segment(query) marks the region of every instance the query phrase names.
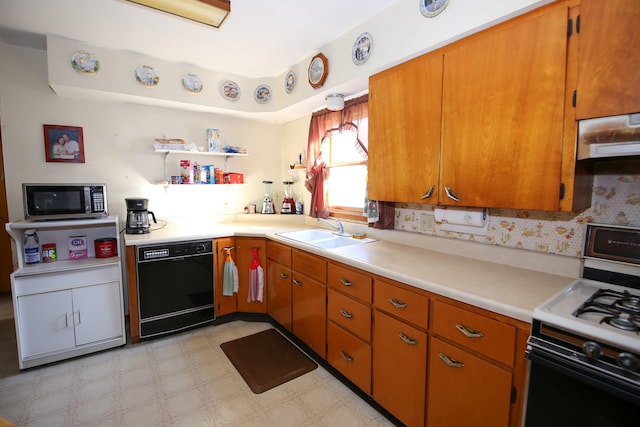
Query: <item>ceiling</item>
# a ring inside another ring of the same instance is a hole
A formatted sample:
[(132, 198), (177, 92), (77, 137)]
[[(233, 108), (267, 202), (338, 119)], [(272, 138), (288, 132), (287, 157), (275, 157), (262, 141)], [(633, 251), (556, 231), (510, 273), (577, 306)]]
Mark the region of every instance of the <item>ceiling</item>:
[(206, 69), (233, 74), (249, 78), (262, 78), (278, 76), (337, 38), (399, 0), (231, 0), (231, 12), (219, 30), (121, 0), (0, 0), (0, 41), (9, 44), (45, 49), (45, 34), (55, 35), (110, 49), (133, 51), (155, 58), (191, 64)]

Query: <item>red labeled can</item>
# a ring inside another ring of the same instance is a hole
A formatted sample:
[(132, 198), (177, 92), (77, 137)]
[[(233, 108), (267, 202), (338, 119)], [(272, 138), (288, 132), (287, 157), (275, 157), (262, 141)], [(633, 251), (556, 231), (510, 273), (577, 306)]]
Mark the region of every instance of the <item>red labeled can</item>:
[(101, 238), (94, 241), (95, 253), (96, 258), (106, 258), (113, 257), (118, 255), (117, 248), (117, 242), (116, 238)]

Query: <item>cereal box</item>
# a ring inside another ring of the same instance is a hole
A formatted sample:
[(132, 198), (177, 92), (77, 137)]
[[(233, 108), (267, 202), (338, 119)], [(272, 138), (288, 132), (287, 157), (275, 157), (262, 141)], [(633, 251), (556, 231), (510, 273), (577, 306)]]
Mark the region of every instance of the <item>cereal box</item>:
[(216, 128), (207, 128), (207, 132), (208, 152), (219, 152), (221, 147), (220, 146), (220, 130)]
[(181, 172), (182, 184), (194, 184), (194, 165), (192, 161), (186, 160), (180, 160), (180, 166)]
[(69, 236), (69, 259), (72, 260), (83, 259), (88, 258), (87, 243), (87, 235), (79, 235), (75, 236)]

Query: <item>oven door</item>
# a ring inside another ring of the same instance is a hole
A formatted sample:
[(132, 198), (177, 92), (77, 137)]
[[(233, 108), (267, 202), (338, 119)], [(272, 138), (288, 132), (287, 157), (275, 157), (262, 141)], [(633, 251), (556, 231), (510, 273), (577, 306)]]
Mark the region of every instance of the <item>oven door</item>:
[(601, 374), (580, 363), (540, 347), (529, 345), (526, 357), (530, 360), (530, 367), (524, 427), (565, 427), (569, 426), (592, 427), (625, 427), (637, 424), (640, 419), (640, 395), (637, 390), (640, 385), (626, 384), (620, 382), (604, 373)]

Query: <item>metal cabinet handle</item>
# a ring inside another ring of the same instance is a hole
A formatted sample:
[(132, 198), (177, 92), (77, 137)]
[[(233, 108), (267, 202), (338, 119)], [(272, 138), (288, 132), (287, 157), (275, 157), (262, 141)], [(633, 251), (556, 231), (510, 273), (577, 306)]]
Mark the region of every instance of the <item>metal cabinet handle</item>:
[(78, 325), (81, 324), (81, 314), (80, 310), (77, 311), (78, 319)]
[(303, 282), (299, 280), (295, 279), (293, 279), (293, 283), (298, 286), (302, 286), (303, 284)]
[(452, 191), (450, 187), (446, 186), (444, 187), (446, 195), (451, 199), (457, 202), (461, 201), (460, 200), (458, 196)]
[(68, 318), (68, 314), (69, 313), (65, 312), (65, 327), (69, 327)]
[(343, 317), (348, 318), (352, 318), (353, 316), (354, 315), (344, 309), (341, 309), (340, 312), (343, 316)]
[(350, 280), (342, 278), (341, 281), (344, 286), (352, 286), (353, 284)]
[(455, 327), (464, 335), (469, 338), (479, 338), (485, 336), (482, 332), (472, 329), (461, 324), (456, 324)]
[(341, 356), (348, 362), (352, 362), (354, 360), (352, 356), (351, 356), (347, 353), (343, 351), (340, 351)]
[(415, 345), (419, 342), (418, 341), (408, 336), (401, 332), (398, 335), (403, 342), (409, 345)]
[(404, 308), (408, 307), (408, 304), (400, 301), (395, 298), (391, 297), (393, 298), (389, 298), (389, 302), (396, 308)]
[(290, 276), (289, 275), (285, 273), (280, 273), (281, 278), (286, 279)]
[(420, 200), (424, 200), (432, 197), (435, 190), (435, 185), (433, 185), (424, 195), (420, 197)]
[(438, 356), (447, 366), (456, 368), (460, 368), (464, 367), (464, 363), (457, 361), (443, 353), (439, 353)]

